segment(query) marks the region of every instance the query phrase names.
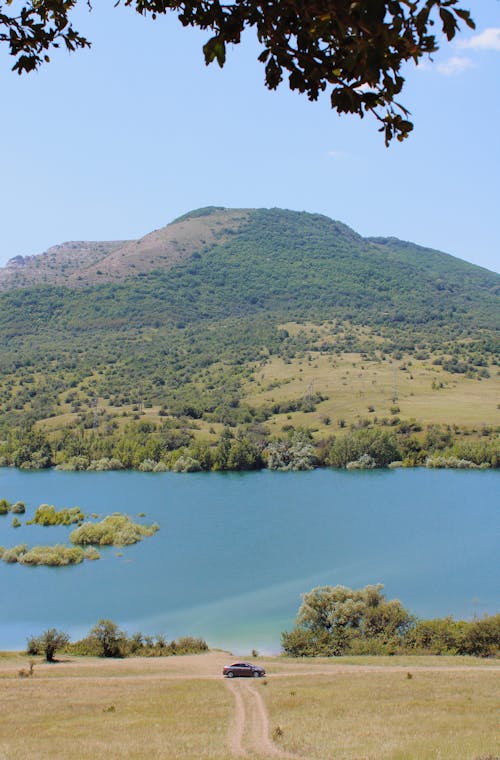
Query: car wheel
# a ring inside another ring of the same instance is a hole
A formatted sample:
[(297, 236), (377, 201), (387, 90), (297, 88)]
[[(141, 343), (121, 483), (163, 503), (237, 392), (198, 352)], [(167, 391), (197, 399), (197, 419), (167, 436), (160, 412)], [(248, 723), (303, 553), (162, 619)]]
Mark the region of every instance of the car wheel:
[(229, 678), (233, 678), (234, 677), (234, 673), (231, 671), (230, 670), (227, 674), (228, 679)]
[(255, 671), (253, 674), (254, 677), (260, 677), (260, 676), (259, 672)]

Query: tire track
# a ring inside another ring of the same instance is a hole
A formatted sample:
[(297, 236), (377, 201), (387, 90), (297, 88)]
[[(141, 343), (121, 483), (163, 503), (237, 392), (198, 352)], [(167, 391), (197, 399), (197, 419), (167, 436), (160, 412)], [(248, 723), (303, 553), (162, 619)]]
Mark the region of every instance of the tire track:
[(245, 708), (240, 689), (231, 681), (227, 680), (227, 686), (234, 696), (235, 702), (235, 711), (233, 723), (229, 728), (228, 737), (228, 741), (231, 751), (234, 755), (244, 757), (248, 756), (243, 746), (243, 736), (245, 727), (246, 717)]
[(268, 758), (287, 758), (291, 760), (308, 760), (303, 756), (290, 753), (278, 747), (271, 739), (269, 733), (269, 719), (264, 700), (256, 688), (247, 682), (236, 684), (232, 681), (226, 680), (227, 685), (235, 699), (235, 715), (229, 730), (228, 741), (232, 753), (240, 757), (257, 756)]

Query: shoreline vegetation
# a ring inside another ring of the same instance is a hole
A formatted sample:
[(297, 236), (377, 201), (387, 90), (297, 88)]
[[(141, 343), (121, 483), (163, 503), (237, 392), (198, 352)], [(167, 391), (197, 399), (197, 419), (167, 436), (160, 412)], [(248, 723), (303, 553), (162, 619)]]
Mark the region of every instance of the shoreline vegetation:
[[(62, 544), (34, 546), (30, 549), (25, 542), (10, 548), (0, 547), (0, 560), (10, 564), (18, 563), (22, 565), (56, 567), (79, 564), (85, 560), (98, 560), (101, 556), (95, 546), (110, 546), (123, 547), (131, 545), (153, 535), (159, 530), (158, 524), (145, 525), (133, 522), (126, 514), (114, 513), (97, 522), (84, 522), (85, 516), (80, 507), (56, 509), (54, 505), (42, 504), (36, 509), (34, 517), (26, 522), (26, 526), (39, 525), (46, 527), (78, 525), (68, 536), (72, 546)], [(0, 499), (0, 515), (5, 515), (11, 512), (18, 514), (26, 512), (24, 502), (9, 503), (6, 499)], [(12, 528), (21, 527), (20, 521), (16, 517), (12, 523)], [(98, 518), (94, 513), (93, 518)]]
[(292, 657), (332, 657), (348, 655), (403, 655), (408, 654), (467, 655), (498, 658), (500, 654), (500, 614), (488, 615), (468, 621), (455, 619), (451, 616), (444, 618), (420, 619), (413, 615), (397, 599), (387, 600), (383, 592), (383, 584), (368, 585), (362, 589), (352, 589), (341, 585), (316, 587), (304, 595), (293, 630), (282, 632), (282, 648), (285, 655)]
[[(467, 656), (498, 659), (500, 655), (500, 614), (488, 615), (468, 621), (456, 620), (452, 617), (425, 619), (418, 618), (409, 612), (398, 599), (388, 600), (383, 592), (383, 583), (355, 589), (340, 585), (316, 587), (304, 595), (296, 620), (296, 626), (290, 631), (283, 631), (281, 656), (285, 658), (331, 658), (350, 656), (365, 656), (386, 657), (418, 655)], [(72, 643), (68, 633), (51, 628), (39, 635), (28, 637), (26, 655), (44, 655), (48, 662), (53, 661), (57, 650), (69, 655), (120, 658), (138, 656), (153, 657), (206, 652), (210, 649), (204, 639), (187, 636), (168, 643), (163, 634), (152, 636), (139, 632), (129, 635), (111, 620), (101, 619), (84, 638)], [(255, 658), (259, 654), (254, 648), (250, 655)]]
[[(497, 429), (484, 427), (474, 438), (469, 430), (460, 430), (448, 425), (430, 425), (425, 429), (414, 420), (402, 421), (397, 416), (382, 425), (373, 425), (368, 420), (356, 428), (320, 439), (315, 438), (313, 428), (284, 425), (284, 435), (271, 437), (261, 426), (232, 428), (227, 425), (213, 441), (195, 437), (186, 429), (173, 431), (168, 425), (142, 421), (128, 424), (124, 434), (103, 438), (96, 435), (81, 436), (68, 432), (63, 441), (50, 439), (43, 431), (32, 429), (20, 438), (15, 436), (0, 443), (0, 466), (15, 467), (27, 470), (54, 469), (66, 471), (104, 471), (131, 470), (156, 473), (169, 471), (179, 473), (207, 471), (248, 471), (266, 469), (284, 471), (297, 471), (328, 467), (356, 470), (381, 468), (412, 467), (467, 469), (494, 469), (500, 467), (500, 440)], [(5, 512), (0, 500), (0, 515)], [(344, 427), (343, 421), (339, 419), (339, 427)]]
[(71, 643), (69, 635), (65, 632), (52, 628), (45, 631), (38, 636), (30, 636), (27, 641), (26, 654), (31, 656), (44, 655), (47, 662), (55, 662), (55, 655), (58, 651), (67, 655), (110, 658), (143, 657), (158, 657), (189, 654), (195, 654), (209, 651), (208, 645), (204, 639), (190, 636), (181, 637), (169, 642), (162, 633), (152, 637), (139, 632), (129, 635), (110, 619), (100, 619), (84, 638)]

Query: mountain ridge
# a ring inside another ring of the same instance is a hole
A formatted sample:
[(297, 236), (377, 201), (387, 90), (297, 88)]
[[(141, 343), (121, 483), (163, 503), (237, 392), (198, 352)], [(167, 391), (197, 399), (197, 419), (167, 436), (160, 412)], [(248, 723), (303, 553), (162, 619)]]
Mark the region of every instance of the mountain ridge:
[(423, 256), (433, 255), (436, 263), (440, 257), (449, 257), (454, 261), (487, 272), (491, 271), (457, 258), (450, 254), (393, 237), (372, 236), (364, 237), (348, 226), (325, 215), (289, 211), (285, 209), (233, 209), (214, 206), (193, 210), (173, 220), (163, 227), (152, 231), (135, 240), (93, 241), (70, 241), (53, 245), (45, 252), (32, 256), (17, 256), (10, 259), (4, 267), (0, 268), (0, 291), (50, 284), (57, 284), (78, 287), (109, 282), (117, 282), (159, 269), (166, 271), (193, 255), (206, 253), (215, 246), (226, 243), (231, 236), (240, 232), (253, 214), (261, 212), (290, 214), (318, 220), (331, 226), (331, 233), (347, 237), (365, 248), (366, 254), (373, 248), (401, 257), (404, 251), (414, 257), (417, 251)]

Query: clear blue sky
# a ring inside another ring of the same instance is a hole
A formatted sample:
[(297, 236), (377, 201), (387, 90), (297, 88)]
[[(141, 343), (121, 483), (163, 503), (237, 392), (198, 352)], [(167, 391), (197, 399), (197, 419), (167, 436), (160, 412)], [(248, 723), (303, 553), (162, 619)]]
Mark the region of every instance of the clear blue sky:
[(98, 4), (90, 15), (84, 2), (78, 14), (79, 29), (93, 40), (92, 50), (70, 54), (60, 50), (40, 72), (22, 78), (11, 72), (8, 56), (0, 52), (3, 140), (0, 167), (0, 265), (13, 256), (37, 253), (60, 241), (136, 238), (190, 210), (207, 204), (235, 207), (281, 207), (322, 213), (345, 222), (364, 235), (390, 235), (433, 247), (497, 271), (500, 267), (500, 9), (499, 0), (464, 0), (463, 5), (472, 8), (478, 29), (464, 31), (457, 43), (445, 44), (432, 63), (407, 69), (407, 84), (401, 100), (411, 109), (416, 128), (410, 139), (387, 150), (372, 118), (339, 117), (330, 110), (327, 96), (315, 105), (283, 86), (272, 94), (265, 89), (253, 31), (245, 44), (231, 49), (225, 69), (204, 65), (201, 48), (208, 34), (184, 29), (174, 17), (153, 22), (111, 2)]

